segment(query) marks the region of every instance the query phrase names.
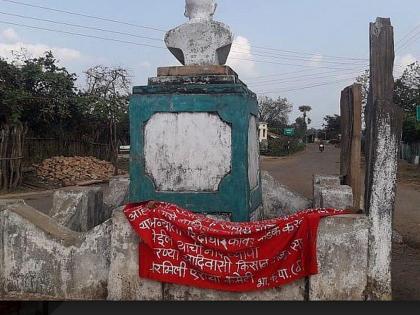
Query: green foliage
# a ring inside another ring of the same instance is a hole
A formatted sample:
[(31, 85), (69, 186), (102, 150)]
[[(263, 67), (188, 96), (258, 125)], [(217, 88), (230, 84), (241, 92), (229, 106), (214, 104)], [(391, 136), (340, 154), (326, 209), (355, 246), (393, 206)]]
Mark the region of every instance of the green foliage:
[[(420, 105), (420, 64), (416, 62), (407, 67), (400, 78), (395, 81), (394, 96), (394, 102), (403, 109), (406, 114), (403, 129), (403, 138), (406, 141), (419, 141), (420, 139), (416, 131), (415, 121), (412, 118), (413, 112), (415, 116), (416, 105)], [(369, 89), (369, 70), (366, 70), (365, 73), (357, 78), (358, 83), (362, 84), (363, 100), (363, 106), (365, 107), (367, 101)]]
[(38, 134), (49, 133), (62, 133), (68, 124), (68, 119), (71, 115), (71, 109), (77, 101), (77, 97), (75, 85), (76, 75), (69, 73), (64, 67), (58, 67), (56, 60), (51, 52), (46, 52), (43, 57), (24, 60), (21, 65), (14, 63), (9, 63), (4, 60), (0, 60), (0, 99), (2, 110), (0, 113), (0, 123), (11, 123), (24, 122), (33, 132)]
[(111, 69), (103, 66), (98, 66), (87, 70), (88, 82), (86, 90), (78, 90), (74, 84), (77, 78), (74, 73), (69, 73), (65, 67), (61, 67), (51, 52), (47, 52), (40, 58), (19, 58), (10, 63), (0, 58), (0, 125), (5, 123), (10, 124), (23, 123), (28, 126), (30, 136), (41, 137), (84, 139), (89, 141), (106, 143), (110, 137), (109, 125), (111, 120), (115, 126), (117, 137), (121, 142), (127, 143), (129, 139), (128, 112), (129, 83), (127, 71), (120, 68)]
[[(294, 154), (298, 152), (303, 151), (305, 148), (305, 144), (300, 142), (295, 138), (290, 138), (282, 137), (278, 139), (269, 138), (268, 143), (268, 149), (265, 155), (270, 156), (286, 156), (290, 154)], [(289, 151), (287, 148), (288, 144), (290, 147)], [(289, 144), (287, 143), (290, 142)]]
[(323, 126), (324, 126), (324, 130), (326, 133), (326, 138), (329, 140), (334, 139), (338, 139), (339, 135), (341, 132), (341, 116), (335, 114), (334, 116), (327, 115), (324, 119), (325, 123)]
[(407, 143), (411, 143), (418, 142), (420, 139), (420, 122), (418, 122), (417, 123), (415, 114), (409, 114), (408, 116), (407, 114), (403, 124), (403, 141)]
[(269, 127), (277, 131), (283, 129), (288, 123), (289, 119), (289, 115), (292, 110), (292, 106), (286, 98), (277, 97), (277, 99), (273, 99), (269, 97), (263, 96), (258, 98), (259, 108), (259, 121), (268, 123)]
[(395, 83), (394, 102), (402, 108), (406, 113), (411, 113), (416, 111), (416, 106), (420, 104), (420, 64), (416, 62), (407, 67), (402, 76)]

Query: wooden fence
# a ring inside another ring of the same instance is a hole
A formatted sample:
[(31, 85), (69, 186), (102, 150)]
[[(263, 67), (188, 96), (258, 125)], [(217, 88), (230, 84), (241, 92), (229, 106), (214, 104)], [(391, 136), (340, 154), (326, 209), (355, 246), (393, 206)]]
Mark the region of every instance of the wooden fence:
[(413, 163), (414, 160), (416, 156), (420, 156), (420, 142), (416, 142), (418, 143), (410, 143), (412, 144), (402, 143), (401, 145), (400, 154), (401, 159), (405, 160), (411, 163)]
[(25, 142), (23, 154), (25, 166), (29, 166), (34, 163), (38, 163), (45, 159), (55, 156), (92, 156), (102, 160), (110, 161), (111, 157), (111, 149), (109, 144), (94, 143), (94, 142), (79, 140), (71, 140), (67, 139), (63, 141), (53, 138), (27, 138)]

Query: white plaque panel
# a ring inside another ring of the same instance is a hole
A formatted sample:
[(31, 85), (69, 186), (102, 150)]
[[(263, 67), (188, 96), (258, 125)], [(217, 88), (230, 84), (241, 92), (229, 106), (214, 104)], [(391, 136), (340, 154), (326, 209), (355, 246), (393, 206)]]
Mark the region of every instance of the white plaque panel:
[(213, 192), (218, 191), (219, 184), (224, 177), (231, 172), (232, 147), (231, 142), (231, 128), (227, 123), (223, 122), (217, 114), (207, 113), (157, 113), (150, 119), (145, 127), (145, 170), (149, 177), (153, 179), (157, 191), (190, 192)]

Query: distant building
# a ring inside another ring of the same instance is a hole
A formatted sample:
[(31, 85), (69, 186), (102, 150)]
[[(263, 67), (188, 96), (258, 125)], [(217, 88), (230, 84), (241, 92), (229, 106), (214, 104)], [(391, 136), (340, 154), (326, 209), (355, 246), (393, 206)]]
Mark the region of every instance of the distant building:
[(259, 139), (260, 143), (268, 140), (268, 124), (264, 122), (260, 122), (262, 123), (259, 123)]
[(263, 153), (264, 152), (268, 149), (268, 124), (264, 122), (260, 122), (262, 123), (259, 123), (259, 137), (260, 149)]

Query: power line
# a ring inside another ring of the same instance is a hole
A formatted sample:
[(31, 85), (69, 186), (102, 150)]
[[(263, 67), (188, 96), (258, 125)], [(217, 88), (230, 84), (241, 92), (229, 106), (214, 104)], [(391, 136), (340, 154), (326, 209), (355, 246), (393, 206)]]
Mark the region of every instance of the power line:
[(34, 17), (27, 16), (16, 14), (9, 13), (0, 11), (0, 14), (4, 15), (17, 17), (27, 19), (52, 23), (62, 25), (75, 27), (93, 30), (103, 32), (111, 33), (120, 35), (124, 35), (138, 38), (151, 40), (158, 41), (162, 42), (162, 39), (160, 38), (151, 37), (138, 35), (129, 33), (116, 31), (94, 27), (87, 26), (78, 24), (74, 24), (47, 19), (43, 19)]
[(420, 28), (420, 24), (417, 25), (411, 30), (400, 39), (396, 44), (396, 46), (399, 46), (402, 42), (406, 40), (407, 37), (417, 30), (417, 28)]
[(299, 52), (297, 51), (279, 49), (275, 48), (271, 48), (253, 45), (251, 45), (251, 47), (264, 50), (275, 51), (281, 52), (289, 54), (299, 55), (308, 56), (318, 56), (322, 55), (322, 57), (326, 57), (332, 59), (342, 59), (349, 60), (366, 61), (369, 59), (367, 58), (363, 58), (347, 57), (330, 55), (326, 55), (318, 53)]
[(260, 76), (256, 76), (244, 77), (244, 79), (253, 79), (258, 80), (264, 78), (272, 77), (277, 76), (285, 76), (287, 75), (300, 73), (305, 72), (315, 71), (317, 69), (305, 69), (301, 70), (284, 73), (279, 73), (266, 75)]
[(65, 31), (46, 28), (34, 26), (23, 24), (10, 22), (6, 21), (1, 21), (0, 19), (0, 23), (6, 24), (33, 29), (66, 34), (89, 38), (99, 39), (103, 40), (116, 42), (134, 45), (138, 46), (142, 46), (161, 49), (167, 50), (166, 49), (165, 47), (157, 46), (146, 44), (134, 42), (110, 38), (97, 36)]
[[(354, 71), (359, 68), (356, 67), (355, 68), (344, 70), (335, 70), (323, 72), (313, 73), (309, 73), (297, 76), (294, 76), (288, 77), (283, 74), (271, 75), (269, 76), (276, 76), (281, 77), (281, 79), (261, 80), (255, 79), (257, 80), (253, 80), (250, 82), (259, 83), (257, 84), (264, 83), (275, 82), (285, 80), (297, 78), (308, 77), (326, 74), (333, 74), (337, 72), (345, 72)], [(293, 74), (302, 72), (307, 71), (312, 71), (310, 70), (304, 70), (293, 73), (293, 72), (289, 74)], [(364, 68), (360, 68), (360, 71), (363, 71)], [(367, 64), (366, 69), (368, 66)]]
[(420, 31), (418, 32), (417, 32), (407, 39), (407, 41), (406, 41), (401, 45), (403, 46), (398, 47), (396, 51), (400, 51), (405, 48), (408, 47), (415, 42), (417, 37), (420, 35)]
[[(162, 42), (162, 39), (158, 38), (143, 36), (138, 35), (124, 32), (115, 31), (107, 29), (100, 28), (87, 26), (79, 24), (75, 24), (57, 21), (56, 20), (44, 19), (17, 14), (8, 13), (6, 12), (0, 11), (0, 14), (10, 16), (38, 21), (42, 21), (62, 25), (87, 29), (96, 31), (112, 33), (112, 34), (125, 35), (137, 38), (152, 40)], [(306, 61), (312, 61), (311, 59), (299, 58), (283, 58), (270, 55), (259, 54), (254, 52), (253, 55), (261, 56), (266, 57), (271, 57), (277, 59), (295, 60)], [(321, 62), (332, 64), (340, 64), (347, 65), (351, 63), (323, 61)], [(232, 52), (240, 53), (241, 54), (245, 54), (242, 52), (232, 50)]]
[[(274, 59), (289, 60), (305, 61), (310, 62), (316, 62), (317, 60), (301, 57), (282, 57), (277, 55), (267, 54), (261, 54), (253, 52), (252, 51), (252, 55), (265, 57), (269, 57)], [(347, 62), (333, 61), (329, 61), (319, 60), (320, 63), (336, 64), (345, 65), (361, 65), (360, 61), (356, 63), (354, 62)], [(232, 50), (232, 52), (237, 53), (243, 54), (247, 54), (249, 53), (245, 51), (239, 52), (241, 51)]]
[[(98, 39), (103, 40), (116, 42), (134, 45), (139, 46), (148, 47), (167, 50), (162, 46), (158, 46), (147, 44), (117, 39), (92, 35), (88, 35), (86, 34), (66, 31), (53, 29), (24, 24), (5, 21), (0, 21), (0, 23), (6, 24), (23, 27), (27, 28), (59, 33), (77, 36), (81, 37)], [(261, 63), (275, 64), (287, 66), (301, 67), (318, 68), (334, 69), (341, 70), (345, 70), (345, 68), (338, 68), (322, 66), (315, 66), (296, 64), (285, 63), (273, 62), (265, 60), (259, 60), (231, 57), (231, 59), (235, 59), (245, 61), (251, 61)]]
[(304, 83), (306, 81), (310, 81), (322, 79), (334, 78), (338, 78), (343, 76), (344, 75), (355, 75), (360, 74), (360, 71), (354, 71), (350, 73), (346, 73), (330, 76), (332, 75), (322, 76), (316, 76), (307, 78), (302, 80), (301, 78), (297, 77), (294, 79), (285, 79), (269, 82), (253, 84), (247, 84), (252, 86), (253, 87), (257, 87), (281, 83), (298, 82)]
[[(161, 38), (150, 37), (146, 36), (138, 35), (130, 33), (117, 31), (101, 28), (94, 27), (78, 24), (57, 21), (55, 20), (32, 17), (23, 15), (4, 12), (0, 10), (0, 14), (8, 16), (18, 17), (20, 18), (46, 22), (51, 23), (68, 26), (86, 29), (103, 32), (121, 35), (124, 35), (132, 37), (163, 42)], [(253, 55), (267, 57), (271, 57), (275, 59), (295, 60), (304, 61), (314, 61), (306, 58), (297, 57), (289, 58), (285, 57), (283, 58), (276, 55), (263, 54), (253, 53)], [(354, 63), (337, 62), (337, 61), (333, 62), (329, 61), (320, 61), (324, 63), (335, 64), (341, 64), (345, 65), (350, 64)], [(245, 52), (235, 51), (231, 51), (242, 54), (245, 54)]]
[(330, 82), (326, 82), (314, 85), (311, 85), (297, 88), (287, 89), (286, 88), (273, 91), (256, 92), (258, 93), (256, 94), (264, 94), (281, 93), (294, 91), (298, 91), (308, 89), (317, 87), (330, 85), (339, 83), (353, 79), (354, 79), (354, 77), (351, 77), (347, 78)]
[(259, 63), (276, 64), (278, 65), (291, 66), (299, 67), (316, 68), (332, 69), (336, 70), (347, 70), (346, 68), (342, 68), (323, 66), (315, 66), (299, 64), (282, 63), (278, 62), (263, 60), (248, 59), (242, 58), (230, 57), (228, 58), (236, 60), (249, 61)]
[[(44, 6), (30, 4), (23, 2), (11, 0), (3, 0), (1, 1), (12, 3), (18, 5), (30, 7), (56, 12), (88, 18), (104, 21), (120, 24), (126, 25), (139, 28), (162, 32), (167, 32), (164, 30), (159, 28), (141, 25), (126, 22), (114, 19), (107, 18), (90, 15), (85, 14), (71, 11), (58, 9), (53, 8)], [(291, 54), (303, 55), (310, 56), (318, 56), (319, 54), (310, 53), (304, 52), (300, 52), (289, 50), (283, 50), (279, 49), (260, 46), (256, 46), (252, 45), (252, 47), (265, 50), (283, 52)], [(355, 58), (338, 56), (328, 55), (323, 55), (323, 57), (337, 59), (353, 60), (357, 60), (362, 61), (368, 59), (360, 58)], [(244, 46), (238, 45), (236, 45), (242, 47)]]
[(162, 32), (166, 32), (166, 31), (158, 28), (147, 26), (130, 23), (118, 20), (107, 18), (90, 15), (64, 10), (58, 9), (42, 6), (16, 1), (10, 0), (2, 0), (2, 1), (11, 3), (24, 6), (36, 8), (50, 11), (55, 12), (63, 13), (71, 15), (94, 19), (104, 21), (130, 26), (138, 28), (146, 29), (156, 31)]

